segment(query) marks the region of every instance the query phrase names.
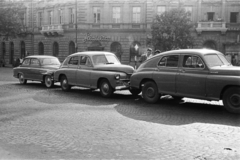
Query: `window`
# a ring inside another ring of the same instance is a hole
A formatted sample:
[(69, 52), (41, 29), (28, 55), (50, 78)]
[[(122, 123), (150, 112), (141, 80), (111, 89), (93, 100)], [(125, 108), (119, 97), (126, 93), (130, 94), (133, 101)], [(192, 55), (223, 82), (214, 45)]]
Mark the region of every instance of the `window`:
[(214, 12), (209, 12), (207, 13), (208, 19), (206, 20), (210, 21), (213, 21), (214, 19)]
[(22, 64), (22, 65), (26, 65), (25, 66), (30, 64), (30, 59), (25, 59)]
[(139, 7), (133, 7), (133, 13), (132, 22), (135, 23), (140, 23), (140, 14), (141, 8)]
[(33, 66), (39, 66), (40, 64), (38, 59), (31, 59), (31, 63), (29, 63)]
[(75, 57), (71, 57), (68, 64), (73, 65), (78, 65), (78, 56), (73, 56)]
[(185, 11), (188, 13), (188, 17), (191, 21), (192, 19), (192, 7), (188, 6), (189, 7), (185, 7)]
[(230, 65), (230, 64), (224, 56), (215, 54), (210, 54), (212, 55), (205, 55), (205, 59), (208, 66), (211, 67), (226, 65)]
[(53, 47), (53, 56), (57, 57), (59, 53), (59, 46), (57, 42), (54, 42)]
[(204, 64), (201, 59), (202, 58), (200, 58), (196, 56), (185, 55), (184, 58), (183, 63), (183, 67), (190, 68), (204, 68)]
[(74, 23), (74, 12), (73, 8), (69, 8), (69, 18), (70, 22), (68, 23)]
[(166, 7), (164, 6), (158, 6), (157, 9), (157, 15), (160, 15), (166, 11)]
[(39, 12), (38, 15), (38, 26), (41, 27), (42, 26), (42, 22), (43, 18), (42, 20), (43, 16), (42, 18), (42, 12)]
[(53, 11), (49, 11), (48, 14), (48, 19), (50, 26), (53, 22)]
[(86, 64), (88, 57), (86, 56), (81, 56), (80, 61), (80, 65), (86, 65)]
[(238, 12), (231, 12), (230, 15), (230, 23), (237, 23), (238, 16)]
[(113, 7), (113, 23), (120, 23), (120, 7)]
[(62, 18), (63, 20), (62, 14), (63, 16), (63, 11), (60, 7), (59, 12), (59, 24), (62, 24), (63, 22), (63, 21)]
[(94, 23), (100, 23), (100, 7), (93, 7), (93, 13), (94, 19)]
[(179, 56), (177, 55), (173, 55), (169, 56), (166, 56), (162, 58), (158, 64), (158, 66), (163, 67), (178, 67), (178, 62)]

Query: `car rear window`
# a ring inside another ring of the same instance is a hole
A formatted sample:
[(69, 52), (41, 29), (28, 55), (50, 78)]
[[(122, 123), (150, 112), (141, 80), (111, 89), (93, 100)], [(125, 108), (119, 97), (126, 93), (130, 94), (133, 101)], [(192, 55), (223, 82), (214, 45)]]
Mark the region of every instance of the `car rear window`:
[(208, 66), (211, 67), (226, 65), (230, 65), (230, 64), (225, 57), (220, 55), (214, 54), (208, 54), (210, 55), (205, 55), (205, 59)]
[(44, 65), (60, 65), (60, 63), (58, 59), (56, 58), (43, 58), (45, 59), (41, 59), (41, 64)]

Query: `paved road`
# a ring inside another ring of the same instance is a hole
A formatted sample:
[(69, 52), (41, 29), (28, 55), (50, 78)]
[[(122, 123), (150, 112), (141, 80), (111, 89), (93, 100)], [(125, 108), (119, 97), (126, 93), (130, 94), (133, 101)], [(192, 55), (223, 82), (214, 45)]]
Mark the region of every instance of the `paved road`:
[(240, 160), (240, 116), (226, 112), (222, 107), (222, 102), (210, 102), (192, 99), (185, 99), (181, 102), (174, 102), (170, 97), (164, 97), (156, 104), (146, 104), (141, 97), (132, 97), (129, 92), (125, 91), (117, 92), (112, 99), (101, 98), (99, 91), (93, 92), (89, 90), (75, 87), (68, 93), (64, 92), (57, 86), (51, 89), (47, 89), (39, 83), (34, 82), (30, 82), (26, 85), (20, 85), (16, 79), (12, 77), (12, 68), (0, 68), (0, 159), (149, 159), (172, 160)]

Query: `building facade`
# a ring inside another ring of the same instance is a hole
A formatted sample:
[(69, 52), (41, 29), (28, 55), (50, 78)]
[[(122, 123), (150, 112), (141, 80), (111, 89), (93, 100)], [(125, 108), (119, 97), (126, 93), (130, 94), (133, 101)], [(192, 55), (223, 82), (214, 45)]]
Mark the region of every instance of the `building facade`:
[(240, 61), (240, 43), (239, 39), (240, 33), (240, 0), (65, 0), (61, 1), (57, 0), (29, 0), (25, 2), (26, 4), (26, 13), (23, 18), (24, 24), (26, 24), (26, 29), (32, 31), (34, 34), (21, 36), (15, 39), (11, 39), (7, 41), (0, 39), (0, 56), (4, 58), (7, 64), (12, 64), (15, 58), (35, 54), (53, 55), (63, 61), (65, 57), (77, 51), (98, 50), (110, 51), (116, 54), (123, 64), (134, 65), (135, 61), (139, 58), (141, 54), (145, 52), (148, 47), (147, 38), (151, 38), (151, 27), (152, 21), (155, 16), (173, 8), (179, 7), (183, 7), (191, 13), (190, 17), (195, 26), (193, 33), (195, 39), (193, 48), (211, 48), (223, 52), (232, 63), (236, 66)]

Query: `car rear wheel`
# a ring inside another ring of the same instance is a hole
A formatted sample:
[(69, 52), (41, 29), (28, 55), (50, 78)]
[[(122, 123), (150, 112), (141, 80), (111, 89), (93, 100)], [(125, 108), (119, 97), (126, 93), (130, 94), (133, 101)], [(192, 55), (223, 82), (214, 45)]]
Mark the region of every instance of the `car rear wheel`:
[(106, 80), (102, 80), (100, 84), (100, 94), (104, 97), (111, 97), (113, 94), (114, 90), (110, 84), (108, 80), (104, 79)]
[(48, 88), (50, 88), (54, 86), (54, 83), (50, 75), (46, 75), (44, 79), (45, 86)]
[(23, 74), (21, 73), (20, 72), (18, 78), (19, 76), (19, 80), (20, 84), (26, 84), (27, 82), (27, 80), (25, 79)]
[(156, 103), (160, 98), (160, 94), (158, 93), (158, 89), (156, 84), (154, 82), (150, 81), (149, 81), (145, 83), (144, 84), (142, 91), (142, 95), (145, 101), (149, 103)]
[(136, 96), (140, 94), (141, 93), (141, 89), (129, 89), (130, 93), (134, 96)]
[(240, 113), (240, 88), (235, 87), (231, 87), (229, 88), (224, 92), (223, 97), (223, 102), (225, 109), (232, 113)]
[(68, 91), (72, 88), (71, 87), (68, 83), (68, 80), (66, 76), (62, 76), (61, 79), (60, 83), (61, 81), (61, 87), (63, 91)]

